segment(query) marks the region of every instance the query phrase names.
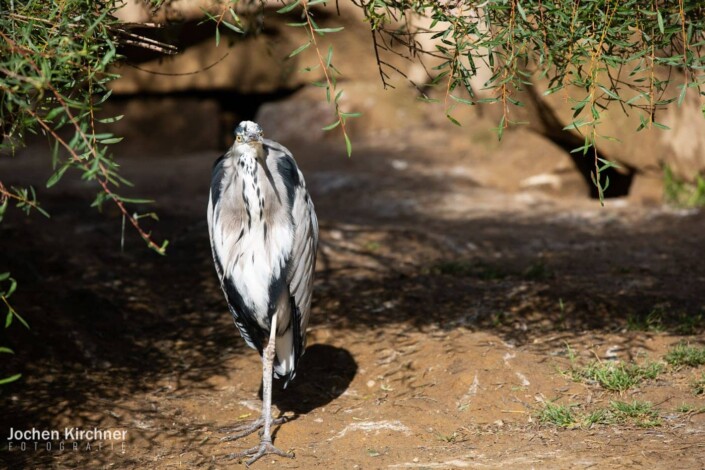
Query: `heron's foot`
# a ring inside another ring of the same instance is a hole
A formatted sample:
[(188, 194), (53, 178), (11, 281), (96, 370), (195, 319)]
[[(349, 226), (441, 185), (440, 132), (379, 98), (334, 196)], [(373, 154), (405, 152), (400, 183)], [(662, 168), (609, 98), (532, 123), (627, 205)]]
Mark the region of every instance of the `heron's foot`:
[[(260, 436), (264, 425), (264, 419), (261, 417), (253, 421), (236, 426), (227, 428), (221, 428), (219, 431), (229, 433), (235, 433), (224, 437), (220, 441), (225, 442), (234, 441), (247, 436), (260, 429)], [(273, 419), (271, 424), (279, 425), (285, 423), (287, 420), (286, 416), (281, 418)]]
[(224, 457), (230, 460), (235, 459), (239, 459), (247, 457), (251, 458), (245, 462), (248, 467), (249, 466), (265, 455), (275, 455), (288, 458), (294, 458), (294, 454), (282, 451), (274, 446), (269, 439), (263, 439), (258, 446), (253, 447), (245, 451), (237, 453), (230, 454)]

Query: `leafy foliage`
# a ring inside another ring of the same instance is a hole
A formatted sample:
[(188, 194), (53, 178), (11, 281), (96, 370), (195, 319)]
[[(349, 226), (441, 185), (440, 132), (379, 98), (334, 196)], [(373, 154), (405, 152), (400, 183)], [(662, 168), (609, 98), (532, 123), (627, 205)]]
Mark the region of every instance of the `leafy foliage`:
[[(0, 308), (4, 307), (6, 311), (4, 319), (4, 328), (6, 329), (10, 327), (15, 319), (26, 328), (29, 329), (29, 325), (14, 309), (9, 300), (15, 291), (17, 286), (16, 280), (11, 277), (9, 272), (0, 273)], [(20, 378), (21, 374), (17, 373), (8, 377), (0, 377), (0, 385), (14, 381)], [(0, 353), (5, 354), (14, 354), (13, 350), (7, 347), (0, 346)]]
[[(641, 123), (637, 130), (650, 127), (666, 128), (656, 120), (657, 111), (675, 102), (681, 104), (690, 87), (702, 94), (705, 38), (705, 4), (694, 0), (663, 1), (565, 0), (547, 2), (540, 0), (473, 2), (442, 0), (437, 2), (376, 0), (356, 3), (364, 12), (375, 38), (375, 47), (386, 53), (394, 53), (393, 43), (408, 46), (408, 53), (396, 53), (420, 62), (429, 61), (436, 63), (430, 72), (432, 84), (445, 89), (445, 105), (448, 118), (455, 123), (451, 113), (458, 104), (498, 103), (502, 108), (502, 116), (497, 131), (500, 139), (505, 128), (512, 123), (511, 107), (522, 106), (518, 92), (532, 85), (532, 77), (545, 78), (549, 83), (546, 95), (564, 91), (573, 111), (573, 120), (564, 129), (583, 135), (584, 145), (572, 150), (594, 158), (593, 180), (601, 199), (610, 182), (600, 174), (615, 164), (599, 157), (598, 141), (616, 138), (598, 133), (604, 110), (617, 104), (625, 111), (639, 111)], [(383, 59), (378, 60), (383, 82), (395, 68)], [(491, 76), (485, 83), (473, 82), (481, 68), (489, 69)], [(423, 16), (432, 19), (428, 29), (415, 26), (414, 16)], [(668, 84), (678, 82), (679, 93), (675, 96), (666, 96)], [(479, 90), (491, 91), (490, 96), (480, 95)], [(663, 70), (673, 71), (663, 78)]]
[[(158, 245), (139, 226), (138, 218), (126, 207), (127, 203), (147, 202), (124, 198), (114, 191), (121, 185), (130, 185), (118, 172), (118, 166), (109, 151), (109, 146), (122, 140), (110, 133), (97, 131), (98, 125), (118, 121), (121, 116), (98, 120), (95, 115), (96, 109), (111, 96), (105, 84), (116, 76), (107, 72), (108, 66), (119, 59), (117, 49), (119, 41), (134, 43), (136, 36), (123, 29), (112, 15), (115, 7), (113, 2), (104, 3), (87, 0), (68, 0), (63, 2), (21, 1), (11, 2), (0, 17), (0, 118), (2, 129), (0, 150), (12, 150), (25, 141), (28, 133), (46, 135), (53, 147), (52, 158), (53, 173), (46, 183), (47, 188), (56, 185), (68, 170), (79, 171), (84, 180), (95, 182), (98, 190), (93, 206), (100, 208), (105, 201), (112, 201), (152, 249), (163, 254), (167, 244)], [(6, 188), (0, 180), (0, 204), (4, 210), (10, 201), (28, 212), (34, 209), (46, 214), (40, 209), (34, 188)]]
[[(118, 166), (109, 151), (109, 146), (122, 140), (110, 133), (97, 131), (98, 124), (107, 124), (119, 120), (121, 116), (99, 120), (95, 111), (110, 95), (105, 84), (116, 76), (107, 72), (108, 66), (118, 60), (117, 48), (119, 41), (139, 45), (141, 38), (123, 28), (113, 16), (114, 2), (96, 2), (88, 0), (44, 1), (35, 0), (21, 1), (2, 2), (0, 14), (0, 152), (11, 153), (25, 142), (28, 134), (41, 134), (47, 137), (53, 149), (51, 163), (54, 171), (46, 183), (47, 189), (57, 184), (67, 171), (78, 171), (83, 179), (96, 184), (97, 192), (93, 206), (100, 208), (106, 200), (116, 204), (125, 220), (130, 222), (151, 249), (163, 254), (168, 243), (157, 245), (139, 225), (140, 215), (128, 209), (127, 204), (147, 201), (125, 198), (116, 193), (116, 188), (131, 184), (119, 175)], [(11, 203), (28, 214), (33, 210), (48, 216), (37, 200), (35, 187), (7, 187), (0, 179), (0, 223)], [(5, 327), (9, 327), (15, 318), (27, 328), (27, 322), (14, 310), (9, 300), (17, 285), (7, 272), (0, 275), (0, 303), (6, 308)], [(20, 373), (0, 380), (0, 384), (19, 379)], [(0, 353), (13, 354), (11, 349), (2, 346)]]

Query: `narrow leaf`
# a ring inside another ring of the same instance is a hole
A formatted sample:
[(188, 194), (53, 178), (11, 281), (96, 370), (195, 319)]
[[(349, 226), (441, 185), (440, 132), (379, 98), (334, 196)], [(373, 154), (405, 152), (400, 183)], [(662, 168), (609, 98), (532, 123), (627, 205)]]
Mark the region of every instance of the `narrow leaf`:
[(662, 16), (660, 10), (657, 10), (657, 17), (658, 27), (661, 34), (664, 34), (665, 29), (664, 28), (664, 21)]
[(322, 128), (322, 130), (327, 131), (331, 130), (335, 128), (339, 125), (340, 125), (340, 121), (339, 120)]
[(46, 187), (49, 188), (53, 186), (59, 181), (70, 166), (71, 165), (65, 164), (64, 164), (55, 172), (51, 175), (46, 184)]
[(23, 374), (15, 374), (15, 375), (2, 379), (0, 379), (0, 385), (1, 385), (13, 382), (19, 379), (22, 375)]
[(293, 10), (299, 4), (301, 0), (297, 0), (293, 2), (278, 10), (277, 9), (277, 13), (282, 14), (288, 13), (289, 12)]
[(310, 40), (309, 42), (306, 43), (299, 47), (290, 54), (289, 55), (288, 57), (291, 58), (295, 56), (303, 51), (308, 48), (311, 44)]
[(350, 157), (351, 156), (352, 148), (351, 142), (346, 132), (344, 135), (346, 145), (346, 149), (348, 157)]

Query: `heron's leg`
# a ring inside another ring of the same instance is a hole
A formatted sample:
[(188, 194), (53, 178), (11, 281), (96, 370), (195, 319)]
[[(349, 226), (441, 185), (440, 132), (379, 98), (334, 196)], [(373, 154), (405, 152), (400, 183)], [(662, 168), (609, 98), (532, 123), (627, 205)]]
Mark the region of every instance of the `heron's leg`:
[(260, 444), (243, 452), (228, 455), (226, 458), (231, 459), (243, 457), (252, 457), (245, 464), (250, 465), (265, 455), (272, 454), (293, 459), (293, 454), (285, 452), (273, 446), (271, 435), (271, 426), (273, 421), (271, 411), (273, 365), (275, 354), (275, 347), (277, 323), (277, 314), (275, 313), (272, 319), (271, 326), (270, 337), (263, 355), (263, 406), (262, 415), (260, 419), (263, 420), (263, 427)]

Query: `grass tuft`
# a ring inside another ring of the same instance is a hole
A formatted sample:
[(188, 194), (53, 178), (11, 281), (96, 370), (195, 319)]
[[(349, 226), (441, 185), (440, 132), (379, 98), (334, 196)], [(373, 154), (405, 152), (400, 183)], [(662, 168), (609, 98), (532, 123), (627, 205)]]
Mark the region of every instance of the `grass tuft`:
[(705, 364), (705, 347), (700, 347), (692, 346), (689, 344), (682, 342), (677, 344), (664, 356), (664, 360), (671, 365), (675, 367), (696, 367)]
[(650, 402), (636, 401), (628, 402), (613, 401), (608, 408), (599, 408), (588, 413), (578, 413), (579, 405), (561, 405), (547, 401), (537, 417), (540, 423), (562, 428), (589, 428), (596, 425), (629, 425), (647, 428), (661, 425), (661, 418)]
[(616, 421), (622, 423), (633, 424), (640, 427), (653, 427), (661, 425), (661, 420), (657, 411), (653, 408), (653, 404), (649, 402), (633, 400), (631, 403), (616, 401), (611, 402), (610, 407)]
[(633, 363), (626, 363), (621, 361), (613, 362), (598, 362), (596, 361), (584, 367), (578, 368), (572, 367), (569, 374), (574, 381), (595, 382), (605, 389), (614, 391), (623, 392), (631, 388), (640, 384), (646, 380), (654, 379), (663, 371), (663, 364), (655, 362), (651, 362), (644, 365), (640, 365)]
[(538, 415), (539, 422), (543, 424), (550, 424), (558, 427), (567, 428), (575, 427), (578, 423), (570, 406), (557, 404), (550, 402), (546, 402), (543, 410)]

